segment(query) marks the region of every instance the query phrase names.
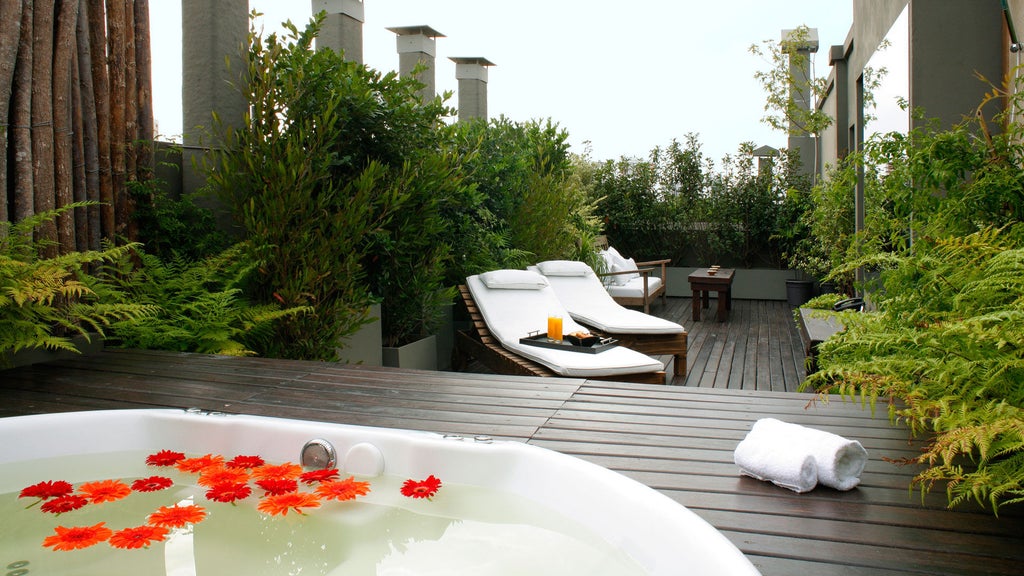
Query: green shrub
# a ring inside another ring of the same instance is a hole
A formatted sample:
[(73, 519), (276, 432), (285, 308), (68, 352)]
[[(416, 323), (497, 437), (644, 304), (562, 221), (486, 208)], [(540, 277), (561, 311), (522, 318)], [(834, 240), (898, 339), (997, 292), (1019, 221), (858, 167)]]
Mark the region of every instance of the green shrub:
[(121, 320), (143, 318), (155, 312), (153, 307), (126, 301), (123, 294), (88, 271), (95, 266), (122, 258), (138, 245), (132, 244), (96, 251), (74, 252), (44, 259), (39, 256), (42, 246), (32, 240), (34, 231), (46, 222), (52, 222), (61, 213), (89, 205), (78, 202), (56, 210), (38, 214), (12, 225), (6, 222), (0, 222), (0, 335), (0, 364), (8, 359), (3, 353), (35, 348), (77, 351), (70, 338), (78, 333), (87, 337), (91, 331), (104, 336), (111, 323)]
[(139, 251), (111, 265), (105, 272), (133, 301), (147, 305), (156, 311), (152, 315), (113, 322), (111, 333), (122, 347), (243, 356), (254, 355), (267, 348), (274, 335), (274, 323), (282, 319), (312, 311), (308, 308), (284, 308), (276, 304), (249, 306), (242, 289), (255, 267), (244, 258), (245, 250), (240, 244), (214, 256), (196, 262), (180, 257), (167, 263), (154, 256)]
[[(209, 168), (210, 182), (247, 234), (247, 258), (257, 265), (250, 293), (255, 302), (314, 307), (316, 313), (286, 318), (279, 323), (269, 356), (333, 360), (339, 338), (351, 334), (366, 321), (367, 306), (381, 299), (386, 341), (402, 341), (417, 322), (430, 326), (431, 318), (406, 318), (404, 313), (416, 309), (395, 301), (405, 297), (422, 302), (445, 298), (442, 280), (447, 251), (437, 213), (462, 193), (457, 179), (441, 181), (457, 172), (457, 158), (445, 152), (439, 127), (449, 111), (440, 98), (422, 103), (416, 92), (422, 84), (391, 72), (384, 75), (343, 58), (331, 50), (314, 51), (311, 44), (323, 20), (322, 12), (301, 33), (288, 22), (286, 38), (250, 33), (246, 93), (250, 108), (243, 128), (225, 131), (223, 145)], [(418, 275), (416, 283), (408, 283), (410, 273)]]
[[(839, 274), (864, 269), (877, 279), (865, 285), (878, 311), (844, 317), (845, 330), (819, 347), (821, 370), (808, 378), (806, 385), (875, 401), (880, 398), (888, 402), (890, 415), (928, 439), (925, 452), (915, 460), (926, 467), (913, 481), (923, 494), (939, 484), (946, 488), (951, 507), (971, 499), (996, 511), (1005, 504), (1024, 501), (1024, 223), (1024, 150), (1021, 146), (1022, 127), (1006, 115), (997, 115), (998, 130), (971, 120), (947, 130), (917, 129), (908, 137), (892, 133), (869, 143), (864, 154), (867, 210), (866, 229), (854, 240)], [(1008, 100), (1011, 111), (1019, 105), (1020, 92)]]

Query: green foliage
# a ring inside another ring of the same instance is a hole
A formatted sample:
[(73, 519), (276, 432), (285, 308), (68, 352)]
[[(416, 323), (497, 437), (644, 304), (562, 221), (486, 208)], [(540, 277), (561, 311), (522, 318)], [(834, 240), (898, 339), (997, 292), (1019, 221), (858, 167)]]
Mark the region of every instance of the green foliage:
[(713, 163), (702, 154), (696, 135), (689, 135), (684, 144), (674, 141), (666, 148), (654, 148), (648, 161), (625, 158), (599, 166), (591, 190), (610, 242), (621, 251), (645, 260), (667, 257), (683, 265), (706, 265), (711, 262), (750, 267), (780, 265), (786, 237), (794, 244), (807, 233), (796, 227), (799, 215), (795, 210), (786, 213), (788, 192), (806, 196), (808, 183), (788, 154), (760, 166), (755, 165), (752, 146), (744, 143), (735, 156), (726, 156), (720, 171), (715, 172)]
[(834, 387), (844, 395), (901, 400), (890, 404), (891, 416), (907, 423), (915, 433), (936, 434), (918, 461), (929, 466), (914, 481), (925, 492), (938, 482), (946, 484), (952, 506), (971, 498), (996, 510), (1001, 505), (1024, 500), (1024, 342), (1024, 228), (1019, 226), (1005, 230), (990, 228), (967, 236), (919, 242), (912, 253), (869, 256), (848, 265), (885, 266), (880, 290), (872, 297), (878, 313), (844, 315), (845, 331), (822, 344), (819, 350), (821, 371), (808, 378), (807, 385), (823, 389)]
[(467, 178), (480, 196), (481, 205), (464, 204), (461, 212), (467, 225), (454, 228), (469, 236), (451, 238), (455, 260), (448, 277), (451, 282), (464, 282), (465, 276), (496, 268), (518, 268), (539, 261), (554, 259), (580, 259), (596, 264), (596, 255), (592, 249), (593, 240), (600, 230), (585, 188), (589, 165), (586, 161), (568, 154), (567, 133), (552, 122), (535, 121), (520, 123), (502, 117), (489, 121), (461, 122), (451, 127), (452, 137), (463, 154)]
[(404, 318), (418, 308), (399, 303), (389, 312), (390, 301), (405, 298), (421, 302), (443, 299), (446, 293), (441, 283), (447, 252), (437, 213), (465, 192), (457, 179), (444, 180), (455, 173), (457, 157), (444, 151), (439, 125), (449, 111), (439, 98), (423, 103), (415, 92), (421, 85), (414, 80), (381, 73), (343, 59), (331, 50), (313, 51), (311, 44), (325, 16), (321, 13), (301, 32), (288, 22), (286, 38), (250, 33), (246, 94), (250, 109), (243, 129), (225, 131), (223, 146), (210, 170), (210, 182), (247, 233), (247, 258), (258, 264), (250, 292), (255, 302), (315, 307), (316, 313), (290, 317), (279, 323), (269, 356), (332, 360), (339, 338), (351, 334), (366, 321), (367, 304), (383, 298), (385, 339), (395, 342), (432, 327), (431, 317)]
[(622, 157), (617, 161), (607, 161), (599, 166), (594, 177), (591, 192), (610, 243), (623, 253), (632, 255), (638, 260), (669, 258), (680, 261), (686, 257), (687, 249), (701, 237), (702, 219), (701, 204), (706, 195), (711, 164), (702, 153), (696, 135), (689, 134), (684, 145), (674, 140), (666, 149), (654, 148), (648, 161)]
[[(818, 189), (813, 231), (820, 234), (833, 262), (842, 261), (834, 274), (850, 276), (859, 268), (875, 279), (864, 284), (876, 312), (843, 316), (845, 330), (819, 347), (821, 371), (810, 377), (806, 384), (823, 390), (832, 389), (873, 402), (882, 397), (888, 402), (891, 415), (930, 439), (918, 461), (927, 467), (913, 481), (922, 493), (944, 484), (952, 507), (970, 499), (996, 511), (1005, 504), (1024, 501), (1024, 242), (1024, 128), (1003, 111), (986, 120), (985, 107), (997, 102), (1007, 102), (1007, 110), (1017, 110), (1024, 95), (1004, 87), (990, 91), (974, 116), (944, 131), (931, 123), (905, 134), (890, 133), (867, 141), (863, 154), (852, 155), (834, 174), (833, 181)], [(848, 208), (858, 167), (864, 171), (866, 228), (854, 237)]]
[[(111, 323), (120, 320), (145, 317), (153, 312), (153, 307), (128, 302), (112, 287), (103, 285), (103, 281), (89, 273), (89, 269), (103, 263), (122, 258), (138, 245), (133, 244), (117, 247), (108, 247), (101, 251), (74, 252), (49, 258), (38, 257), (43, 247), (32, 240), (34, 231), (44, 223), (51, 222), (64, 212), (91, 205), (87, 203), (75, 203), (56, 210), (38, 214), (12, 225), (0, 221), (0, 353), (37, 348), (77, 351), (70, 339), (71, 335), (93, 332), (103, 336)], [(0, 363), (7, 361), (6, 355), (0, 354)]]
[(818, 134), (830, 125), (833, 121), (827, 112), (805, 104), (810, 101), (811, 105), (827, 93), (828, 86), (826, 78), (807, 78), (797, 71), (807, 69), (809, 62), (809, 53), (800, 49), (808, 44), (810, 30), (805, 24), (793, 29), (785, 41), (767, 40), (760, 45), (752, 45), (748, 51), (767, 60), (770, 68), (755, 73), (754, 78), (763, 85), (766, 95), (764, 122), (773, 128), (793, 135), (806, 134)]
[(227, 235), (218, 226), (212, 211), (197, 205), (195, 195), (176, 200), (166, 193), (164, 181), (156, 179), (128, 182), (128, 190), (135, 202), (135, 209), (132, 216), (138, 230), (138, 241), (144, 245), (149, 253), (169, 261), (181, 257), (191, 260), (198, 260), (226, 249), (230, 243)]
[(156, 256), (137, 252), (130, 258), (124, 257), (105, 270), (105, 275), (118, 284), (132, 300), (149, 306), (157, 312), (146, 316), (112, 323), (112, 333), (123, 347), (242, 356), (253, 355), (266, 348), (274, 335), (274, 325), (278, 320), (313, 311), (302, 307), (286, 309), (276, 304), (249, 306), (242, 289), (253, 272), (253, 265), (244, 258), (245, 249), (239, 245), (197, 262), (180, 257), (165, 264)]

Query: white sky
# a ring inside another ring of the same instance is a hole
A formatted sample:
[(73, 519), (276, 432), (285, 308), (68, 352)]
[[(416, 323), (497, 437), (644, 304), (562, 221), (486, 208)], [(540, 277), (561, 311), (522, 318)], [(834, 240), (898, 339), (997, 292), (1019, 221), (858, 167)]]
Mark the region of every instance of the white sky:
[[(491, 118), (504, 115), (515, 121), (550, 118), (568, 131), (573, 152), (583, 153), (585, 141), (590, 141), (594, 160), (617, 159), (621, 156), (646, 157), (654, 146), (663, 146), (692, 132), (697, 133), (705, 154), (716, 161), (736, 151), (740, 143), (750, 141), (758, 145), (785, 146), (786, 136), (762, 123), (764, 92), (752, 75), (770, 64), (748, 52), (750, 45), (781, 38), (781, 30), (804, 25), (818, 29), (821, 48), (815, 58), (815, 75), (828, 75), (828, 46), (844, 43), (852, 21), (852, 0), (638, 0), (614, 2), (607, 0), (365, 0), (364, 63), (380, 70), (397, 70), (396, 36), (385, 28), (427, 24), (447, 36), (437, 39), (436, 89), (454, 93), (448, 105), (457, 108), (457, 82), (451, 56), (483, 56), (497, 65), (489, 69), (488, 111)], [(153, 0), (150, 5), (153, 41), (154, 103), (158, 131), (167, 138), (181, 133), (180, 1)], [(265, 13), (264, 26), (269, 31), (288, 18), (302, 28), (311, 16), (310, 0), (250, 0), (250, 7)]]

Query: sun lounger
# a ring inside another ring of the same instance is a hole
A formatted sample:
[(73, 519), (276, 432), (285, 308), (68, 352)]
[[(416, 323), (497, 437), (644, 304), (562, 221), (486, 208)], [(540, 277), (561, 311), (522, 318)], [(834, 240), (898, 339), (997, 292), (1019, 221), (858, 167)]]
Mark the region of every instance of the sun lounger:
[(583, 262), (576, 261), (556, 260), (543, 262), (529, 268), (545, 276), (572, 318), (599, 333), (613, 336), (626, 346), (646, 354), (670, 354), (674, 356), (674, 376), (686, 376), (687, 334), (682, 325), (622, 306), (606, 291), (600, 279), (590, 266)]
[[(665, 383), (664, 365), (657, 360), (624, 346), (616, 346), (595, 354), (538, 347), (521, 343), (520, 339), (535, 333), (545, 333), (548, 315), (554, 313), (563, 316), (563, 333), (587, 330), (573, 321), (545, 277), (535, 272), (524, 270), (500, 270), (469, 277), (463, 294), (472, 317), (475, 309), (478, 321), (474, 334), (460, 333), (460, 349), (476, 357), (493, 369), (509, 373), (523, 373), (621, 381)], [(480, 357), (492, 353), (499, 359)]]

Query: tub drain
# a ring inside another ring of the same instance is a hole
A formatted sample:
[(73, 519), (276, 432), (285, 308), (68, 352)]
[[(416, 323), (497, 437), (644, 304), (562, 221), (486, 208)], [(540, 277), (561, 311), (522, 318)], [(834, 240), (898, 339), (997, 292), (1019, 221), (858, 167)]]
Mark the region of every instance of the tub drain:
[(336, 467), (337, 463), (337, 454), (335, 449), (332, 444), (325, 440), (317, 438), (309, 441), (303, 446), (300, 457), (301, 464), (306, 467), (321, 469), (332, 468)]

